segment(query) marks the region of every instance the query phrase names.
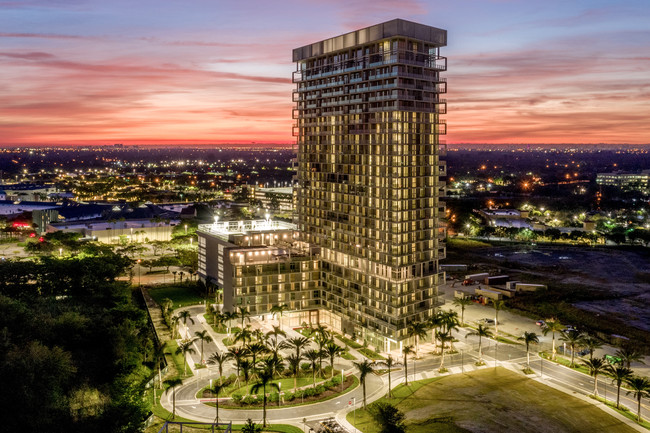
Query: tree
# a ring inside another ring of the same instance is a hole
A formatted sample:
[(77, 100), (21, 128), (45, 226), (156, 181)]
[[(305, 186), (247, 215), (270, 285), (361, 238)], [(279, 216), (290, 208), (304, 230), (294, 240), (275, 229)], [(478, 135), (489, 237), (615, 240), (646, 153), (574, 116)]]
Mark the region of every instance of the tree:
[(164, 315), (165, 315), (170, 312), (173, 306), (173, 302), (172, 300), (168, 298), (164, 298), (161, 302), (161, 306), (163, 314)]
[(262, 427), (257, 425), (249, 418), (242, 428), (241, 431), (243, 433), (261, 433), (262, 431)]
[(262, 365), (261, 369), (268, 371), (275, 377), (280, 375), (284, 371), (285, 367), (284, 360), (280, 357), (268, 357), (262, 360)]
[(482, 354), (482, 338), (491, 338), (493, 334), (484, 324), (479, 324), (476, 331), (469, 332), (466, 336), (466, 338), (472, 335), (475, 335), (479, 337), (479, 363), (483, 363)]
[(391, 372), (392, 368), (402, 365), (398, 362), (389, 354), (385, 360), (377, 362), (377, 364), (381, 366), (385, 366), (387, 368), (388, 380), (388, 397), (391, 398), (392, 396), (391, 376)]
[(637, 409), (637, 421), (640, 422), (641, 420), (641, 399), (644, 397), (650, 397), (650, 380), (644, 377), (633, 376), (625, 380), (626, 383), (630, 389), (626, 394), (633, 394), (636, 399), (638, 404)]
[(334, 361), (336, 357), (340, 357), (343, 353), (344, 349), (336, 344), (332, 340), (324, 347), (324, 351), (327, 355), (329, 357), (331, 369), (331, 378), (333, 378), (334, 372)]
[(239, 378), (241, 369), (241, 365), (244, 360), (246, 356), (246, 350), (240, 347), (236, 347), (229, 350), (231, 357), (235, 362), (237, 377), (237, 381), (239, 384)]
[(453, 304), (461, 309), (461, 326), (465, 325), (464, 324), (464, 313), (467, 306), (471, 305), (473, 301), (468, 297), (464, 296), (459, 298), (458, 297), (454, 298), (453, 303)]
[(233, 358), (232, 353), (228, 352), (220, 353), (215, 351), (208, 359), (208, 364), (215, 364), (218, 366), (219, 376), (219, 380), (221, 384), (223, 381), (223, 367), (225, 363)]
[(317, 364), (321, 358), (321, 354), (319, 350), (310, 349), (305, 352), (304, 357), (307, 360), (311, 363), (312, 375), (313, 385), (314, 389), (316, 386), (315, 377), (315, 373), (317, 368)]
[(419, 355), (419, 338), (425, 338), (427, 334), (427, 327), (425, 323), (421, 322), (414, 322), (408, 325), (407, 332), (407, 337), (415, 337), (415, 355), (417, 359)]
[(607, 364), (603, 358), (591, 358), (593, 359), (583, 361), (583, 364), (590, 370), (590, 375), (594, 377), (594, 396), (598, 396), (597, 379), (598, 375), (604, 371), (606, 371)]
[(240, 367), (244, 377), (245, 384), (248, 385), (248, 383), (250, 379), (250, 374), (253, 369), (253, 362), (247, 359), (243, 359), (240, 363)]
[(195, 334), (195, 339), (200, 341), (201, 343), (201, 364), (203, 364), (204, 360), (204, 342), (209, 343), (213, 341), (212, 337), (209, 335), (207, 330), (203, 330), (201, 331), (196, 331)]
[(525, 331), (522, 336), (517, 339), (519, 341), (523, 341), (526, 347), (527, 363), (527, 368), (531, 369), (530, 368), (530, 359), (529, 346), (532, 344), (539, 344), (539, 338), (535, 332), (531, 332)]
[(631, 368), (631, 362), (639, 362), (643, 364), (643, 355), (634, 348), (629, 346), (625, 346), (617, 351), (616, 354), (622, 360), (626, 368)]
[(297, 389), (297, 378), (300, 371), (300, 364), (302, 360), (302, 357), (299, 357), (294, 354), (290, 354), (290, 355), (286, 357), (289, 367), (289, 369), (293, 375), (294, 379), (294, 393)]
[(434, 346), (434, 351), (437, 346), (437, 339), (436, 341), (437, 332), (443, 325), (444, 318), (441, 311), (437, 311), (433, 316), (429, 317), (427, 321), (427, 326), (433, 331), (431, 332), (432, 338), (432, 342)]
[(565, 330), (560, 332), (560, 340), (566, 342), (569, 346), (571, 350), (571, 358), (570, 367), (574, 367), (575, 350), (583, 344), (584, 334), (574, 329), (569, 330)]
[(192, 354), (196, 353), (195, 349), (192, 346), (194, 340), (190, 339), (188, 340), (184, 340), (179, 343), (176, 350), (176, 354), (182, 354), (184, 362), (184, 375), (187, 375), (186, 370), (187, 366), (186, 357), (187, 354)]
[(191, 317), (191, 313), (187, 310), (183, 310), (178, 313), (178, 317), (180, 321), (182, 321), (185, 326), (187, 327), (187, 323), (188, 319), (193, 325), (195, 323), (194, 319)]
[(593, 361), (593, 355), (595, 350), (603, 346), (603, 343), (595, 337), (590, 335), (586, 335), (583, 340), (583, 346), (588, 349), (590, 357), (588, 358)]
[(259, 342), (251, 343), (246, 346), (247, 351), (252, 358), (253, 368), (256, 369), (257, 367), (257, 357), (266, 353), (268, 353), (267, 347), (263, 344)]
[(241, 306), (239, 307), (238, 308), (238, 316), (241, 320), (241, 327), (243, 330), (245, 320), (248, 320), (250, 324), (250, 313), (245, 306)]
[(224, 312), (223, 314), (225, 322), (226, 320), (228, 324), (227, 334), (230, 335), (230, 331), (232, 327), (232, 320), (237, 319), (238, 315), (234, 312)]
[(173, 392), (173, 406), (172, 419), (176, 418), (175, 417), (175, 401), (176, 387), (182, 384), (183, 380), (179, 378), (172, 378), (174, 379), (169, 379), (165, 381), (165, 382)]
[(234, 343), (236, 344), (240, 342), (244, 345), (245, 345), (251, 342), (253, 338), (253, 336), (249, 326), (248, 327), (237, 330), (235, 334)]
[(408, 386), (408, 355), (410, 355), (414, 353), (412, 345), (408, 345), (403, 347), (402, 352), (404, 359), (404, 368), (405, 382), (405, 386)]
[(312, 335), (315, 341), (319, 340), (323, 340), (325, 341), (329, 340), (330, 336), (330, 332), (328, 331), (326, 327), (321, 324), (312, 329)]
[(606, 370), (613, 378), (612, 382), (616, 383), (617, 389), (617, 395), (616, 404), (617, 408), (620, 408), (620, 390), (623, 382), (632, 377), (633, 371), (629, 368), (623, 366), (617, 365), (606, 365)]
[(543, 333), (545, 337), (549, 332), (552, 334), (552, 359), (555, 360), (556, 358), (556, 341), (555, 337), (557, 332), (560, 332), (564, 330), (564, 326), (556, 319), (550, 319), (545, 322), (543, 329)]
[(282, 321), (283, 313), (288, 310), (289, 310), (289, 306), (286, 304), (282, 304), (280, 305), (274, 305), (270, 310), (274, 317), (276, 316), (274, 315), (279, 315), (278, 320), (279, 326), (281, 330), (282, 328)]
[(285, 331), (284, 331), (280, 328), (274, 325), (273, 326), (272, 330), (267, 332), (266, 335), (267, 340), (271, 338), (272, 337), (277, 341), (277, 337), (281, 336), (286, 338), (287, 335)]
[(266, 427), (266, 423), (267, 417), (266, 410), (267, 400), (266, 387), (270, 385), (271, 389), (274, 389), (280, 392), (280, 388), (278, 384), (272, 382), (273, 378), (273, 373), (265, 368), (259, 375), (258, 382), (253, 385), (251, 389), (251, 393), (257, 393), (261, 388), (263, 392), (263, 427)]
[(293, 337), (287, 339), (283, 342), (284, 348), (291, 349), (295, 350), (296, 357), (301, 359), (301, 353), (302, 349), (307, 347), (312, 343), (309, 339), (305, 337)]
[(439, 367), (439, 371), (443, 372), (444, 366), (445, 344), (448, 342), (452, 343), (453, 339), (453, 338), (450, 331), (448, 329), (447, 331), (438, 333), (438, 340), (440, 341), (441, 345), (441, 362)]
[(498, 319), (499, 311), (503, 309), (505, 305), (504, 301), (498, 300), (493, 300), (492, 304), (494, 308), (495, 312), (495, 336), (499, 337), (498, 336)]
[(359, 374), (359, 380), (363, 390), (363, 400), (364, 408), (366, 408), (366, 381), (367, 375), (374, 372), (375, 367), (374, 363), (366, 359), (361, 362), (353, 362), (354, 367), (358, 368)]
[(219, 394), (222, 390), (228, 386), (228, 384), (225, 384), (220, 381), (219, 383), (214, 383), (211, 389), (212, 392), (215, 396), (215, 402), (216, 412), (215, 423), (219, 423)]
[(405, 415), (392, 404), (384, 402), (378, 402), (371, 405), (369, 412), (380, 427), (379, 433), (403, 433), (406, 431), (406, 427), (404, 423)]

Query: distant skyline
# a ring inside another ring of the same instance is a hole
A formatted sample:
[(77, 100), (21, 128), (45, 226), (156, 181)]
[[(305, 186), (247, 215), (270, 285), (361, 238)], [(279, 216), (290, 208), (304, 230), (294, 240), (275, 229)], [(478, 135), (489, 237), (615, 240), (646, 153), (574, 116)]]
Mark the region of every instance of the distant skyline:
[(646, 0), (584, 0), (535, 2), (522, 0), (400, 1), (376, 0), (285, 1), (143, 0), (134, 1), (29, 0), (0, 2), (0, 145), (60, 144), (291, 143), (292, 48), (395, 18), (403, 18), (448, 30), (448, 44), (441, 53), (448, 57), (448, 132), (447, 143), (579, 143), (644, 144), (650, 142), (650, 3)]

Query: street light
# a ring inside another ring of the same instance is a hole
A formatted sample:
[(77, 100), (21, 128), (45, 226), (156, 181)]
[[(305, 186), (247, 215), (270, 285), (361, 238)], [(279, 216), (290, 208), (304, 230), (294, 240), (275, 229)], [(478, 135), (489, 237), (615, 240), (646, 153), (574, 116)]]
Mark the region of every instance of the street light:
[(184, 225), (185, 233), (186, 234), (187, 234), (187, 230), (188, 226), (187, 224)]
[(141, 285), (141, 267), (140, 262), (141, 264), (141, 259), (139, 259), (137, 260), (138, 268), (138, 283), (140, 287)]
[(59, 248), (59, 257), (63, 256), (62, 255), (62, 248)]

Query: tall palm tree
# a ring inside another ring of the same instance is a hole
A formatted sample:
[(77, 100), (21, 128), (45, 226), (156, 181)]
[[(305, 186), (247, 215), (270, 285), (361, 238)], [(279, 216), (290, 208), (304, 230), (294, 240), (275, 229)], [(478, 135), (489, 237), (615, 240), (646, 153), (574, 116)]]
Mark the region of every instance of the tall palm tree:
[(266, 408), (267, 404), (267, 400), (266, 387), (270, 386), (271, 390), (275, 389), (280, 393), (280, 386), (276, 383), (272, 382), (273, 378), (273, 374), (267, 370), (263, 370), (259, 375), (258, 381), (251, 388), (251, 393), (257, 393), (261, 388), (263, 392), (263, 427), (266, 427), (267, 415)]
[(250, 324), (250, 315), (251, 315), (247, 308), (248, 307), (241, 306), (239, 307), (238, 308), (238, 316), (241, 320), (241, 327), (243, 330), (245, 320), (248, 320)]
[(228, 386), (227, 384), (224, 384), (220, 382), (213, 384), (213, 385), (211, 389), (212, 392), (215, 396), (215, 402), (216, 412), (215, 423), (217, 423), (218, 425), (219, 419), (219, 394), (222, 390)]
[(209, 335), (207, 330), (202, 330), (204, 331), (196, 331), (195, 334), (195, 339), (200, 341), (201, 343), (201, 364), (203, 364), (204, 360), (204, 342), (209, 343), (213, 341), (212, 337)]
[(235, 336), (233, 342), (236, 344), (240, 342), (241, 342), (243, 346), (251, 342), (253, 338), (253, 335), (249, 325), (245, 328), (242, 328), (236, 331)]
[(607, 363), (603, 358), (591, 358), (593, 359), (583, 361), (583, 364), (590, 370), (590, 375), (594, 377), (594, 395), (598, 397), (597, 379), (598, 375), (604, 371), (606, 371)]
[(175, 417), (175, 401), (176, 387), (182, 384), (183, 380), (180, 378), (172, 378), (174, 379), (169, 379), (165, 381), (165, 385), (166, 384), (172, 389), (173, 395), (173, 406), (172, 419), (176, 418)]
[(254, 330), (253, 329), (252, 334), (253, 336), (256, 341), (261, 343), (265, 343), (267, 338), (266, 334), (260, 329), (259, 328)]
[(489, 338), (493, 336), (492, 332), (483, 324), (479, 324), (476, 331), (469, 332), (466, 336), (466, 338), (472, 335), (475, 335), (479, 337), (479, 363), (483, 363), (482, 354), (482, 338)]
[(392, 368), (402, 365), (389, 354), (385, 360), (377, 362), (376, 364), (381, 366), (385, 366), (387, 368), (388, 380), (388, 397), (390, 398), (392, 397), (391, 374)]
[(300, 364), (302, 360), (302, 357), (298, 357), (294, 354), (290, 354), (286, 359), (288, 363), (289, 369), (293, 375), (294, 379), (294, 394), (297, 389), (297, 378), (300, 371)]
[(326, 341), (330, 339), (330, 333), (324, 325), (320, 324), (318, 324), (312, 331), (312, 335), (315, 341), (319, 339), (324, 340)]
[(641, 399), (644, 397), (650, 397), (650, 381), (648, 378), (637, 376), (632, 376), (625, 381), (630, 389), (627, 393), (628, 395), (632, 393), (637, 400), (638, 405), (637, 408), (637, 421), (640, 422), (641, 418)]
[(498, 336), (498, 319), (499, 311), (503, 309), (505, 306), (505, 302), (501, 300), (493, 300), (493, 302), (492, 302), (495, 312), (495, 336), (499, 337)]
[(330, 341), (329, 339), (322, 338), (322, 334), (319, 334), (315, 339), (316, 344), (317, 342), (318, 348), (318, 352), (319, 352), (321, 356), (319, 360), (319, 374), (322, 378), (323, 377), (323, 373), (322, 364), (323, 358), (327, 357), (327, 353), (325, 352), (325, 348)]
[(543, 333), (545, 337), (549, 332), (552, 334), (552, 359), (555, 360), (556, 358), (556, 341), (555, 337), (557, 332), (562, 332), (565, 328), (559, 321), (555, 319), (550, 319), (546, 321), (546, 322), (543, 328)]
[(405, 386), (408, 386), (408, 355), (410, 355), (414, 353), (412, 345), (408, 345), (403, 347), (402, 352), (404, 358), (405, 382)]
[(523, 341), (526, 347), (527, 363), (527, 368), (531, 369), (530, 368), (530, 357), (529, 346), (532, 344), (539, 344), (539, 338), (535, 332), (531, 332), (525, 331), (522, 336), (517, 339), (519, 341)]
[(467, 306), (471, 305), (473, 301), (468, 297), (464, 296), (459, 298), (454, 298), (453, 303), (453, 305), (459, 307), (461, 310), (461, 326), (464, 326), (464, 312)]
[(432, 343), (434, 346), (434, 350), (436, 349), (437, 345), (436, 335), (438, 330), (443, 326), (443, 322), (444, 318), (441, 311), (437, 311), (435, 314), (428, 318), (426, 323), (428, 327), (432, 330)]
[(415, 337), (415, 355), (417, 359), (419, 355), (419, 338), (426, 338), (427, 332), (427, 327), (425, 323), (421, 322), (413, 322), (408, 326), (407, 331), (407, 337)]
[(565, 330), (560, 332), (560, 340), (568, 344), (571, 350), (571, 358), (570, 367), (574, 367), (575, 351), (578, 348), (583, 344), (584, 334), (574, 329), (569, 330)]
[(272, 307), (270, 311), (273, 315), (274, 316), (278, 315), (278, 318), (279, 328), (282, 329), (282, 317), (284, 312), (288, 310), (289, 310), (289, 306), (286, 304), (282, 304), (280, 305), (276, 305)]
[(616, 383), (617, 388), (617, 392), (616, 407), (620, 409), (620, 390), (623, 382), (632, 377), (633, 371), (629, 368), (623, 366), (617, 365), (606, 365), (606, 370), (613, 378), (612, 382)]
[(191, 314), (189, 310), (183, 310), (178, 313), (178, 316), (185, 326), (187, 326), (187, 321), (189, 320), (192, 324), (196, 324), (194, 320), (191, 316)]
[(616, 354), (622, 360), (624, 364), (627, 368), (631, 368), (631, 362), (639, 362), (643, 364), (643, 355), (634, 348), (629, 346), (625, 346), (617, 351)]
[(453, 338), (450, 330), (446, 330), (448, 331), (438, 333), (438, 340), (440, 341), (441, 345), (441, 361), (439, 369), (439, 371), (442, 371), (444, 367), (445, 343), (449, 342), (450, 344), (453, 340)]
[(238, 318), (238, 314), (235, 312), (225, 312), (223, 313), (224, 319), (227, 323), (227, 333), (229, 336), (232, 326), (232, 320), (234, 320)]
[(287, 339), (283, 342), (284, 348), (291, 349), (295, 350), (296, 357), (301, 358), (301, 353), (302, 349), (307, 347), (311, 344), (311, 340), (305, 337), (293, 337)]
[(460, 323), (458, 319), (458, 313), (454, 311), (441, 311), (442, 325), (444, 332), (446, 332), (452, 329), (457, 329), (457, 327)]
[(246, 346), (248, 353), (252, 358), (253, 368), (256, 369), (257, 367), (257, 357), (264, 354), (268, 353), (267, 347), (261, 343), (257, 342), (255, 343), (251, 343)]
[(583, 345), (589, 352), (590, 357), (588, 358), (593, 361), (593, 355), (595, 350), (601, 348), (603, 345), (603, 343), (595, 337), (587, 334), (583, 340)]
[(245, 385), (246, 383), (247, 386), (250, 379), (250, 374), (254, 369), (252, 361), (248, 360), (249, 359), (245, 359), (240, 362), (240, 367), (244, 377)]
[(241, 369), (241, 365), (247, 355), (246, 350), (240, 347), (236, 347), (229, 349), (230, 356), (235, 362), (237, 377), (236, 381), (239, 383), (239, 378)]
[(171, 311), (171, 309), (173, 306), (173, 302), (172, 300), (168, 298), (164, 298), (163, 300), (162, 298), (161, 304), (160, 304), (163, 311), (163, 314), (166, 314)]
[(374, 372), (375, 368), (374, 363), (366, 359), (361, 362), (353, 362), (354, 367), (356, 367), (359, 371), (359, 380), (363, 390), (363, 398), (364, 410), (366, 407), (366, 379), (368, 374)]
[(186, 374), (186, 370), (187, 366), (186, 355), (189, 354), (193, 354), (197, 352), (192, 346), (194, 340), (190, 339), (188, 340), (184, 340), (179, 343), (177, 348), (175, 352), (177, 354), (182, 354), (183, 359), (184, 363), (184, 377)]
[(334, 361), (336, 357), (340, 357), (343, 353), (344, 349), (333, 342), (331, 339), (328, 344), (323, 349), (325, 354), (329, 357), (331, 369), (331, 379), (334, 375)]
[(176, 338), (180, 322), (180, 317), (177, 315), (175, 315), (171, 317), (172, 330), (171, 328), (172, 334), (172, 339)]
[(281, 357), (280, 352), (283, 348), (284, 348), (281, 342), (279, 342), (275, 339), (269, 339), (267, 342), (266, 346), (267, 350), (267, 353), (270, 353), (272, 357), (277, 358)]
[(312, 371), (312, 375), (313, 385), (314, 389), (316, 387), (315, 378), (315, 373), (317, 368), (317, 364), (321, 358), (321, 351), (313, 349), (310, 349), (305, 352), (304, 357), (307, 360), (311, 363)]
[(215, 364), (218, 366), (219, 376), (219, 382), (222, 383), (223, 373), (223, 367), (225, 363), (233, 358), (232, 353), (228, 352), (220, 353), (215, 351), (208, 359), (208, 364)]
[(261, 370), (269, 371), (274, 377), (280, 375), (284, 371), (285, 367), (284, 360), (280, 357), (269, 357), (262, 360), (261, 364)]
[(277, 341), (278, 337), (281, 336), (285, 338), (286, 338), (287, 335), (285, 331), (284, 331), (280, 328), (274, 325), (273, 324), (272, 330), (267, 332), (266, 335), (266, 339), (268, 340), (272, 338)]

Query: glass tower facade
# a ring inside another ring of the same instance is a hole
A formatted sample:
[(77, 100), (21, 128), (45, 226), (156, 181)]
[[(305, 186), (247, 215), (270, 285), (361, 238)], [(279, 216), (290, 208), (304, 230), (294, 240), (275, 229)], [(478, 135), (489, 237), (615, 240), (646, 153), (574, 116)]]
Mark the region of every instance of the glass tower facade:
[(295, 49), (292, 55), (297, 67), (293, 79), (295, 83), (294, 134), (297, 138), (297, 174), (296, 209), (298, 230), (302, 241), (319, 248), (321, 257), (320, 308), (331, 313), (331, 325), (346, 333), (359, 335), (379, 350), (391, 350), (399, 347), (405, 338), (408, 324), (431, 316), (438, 303), (438, 285), (443, 277), (437, 263), (445, 254), (443, 241), (445, 233), (440, 221), (445, 211), (440, 199), (444, 194), (444, 146), (439, 138), (447, 129), (440, 116), (446, 112), (446, 101), (440, 97), (446, 92), (446, 81), (439, 76), (446, 68), (446, 58), (440, 56), (440, 48), (446, 45), (447, 31), (398, 19)]

